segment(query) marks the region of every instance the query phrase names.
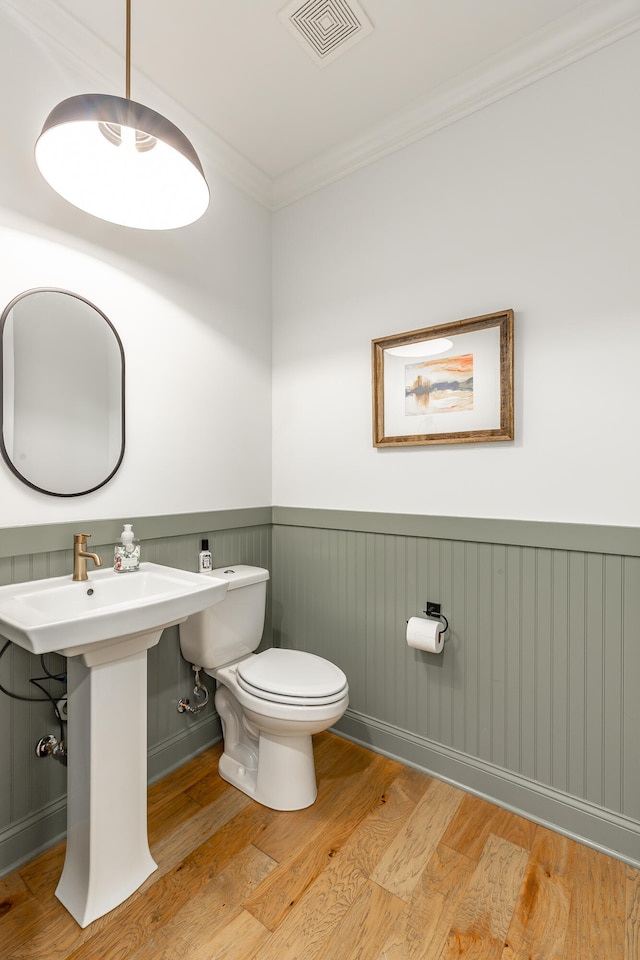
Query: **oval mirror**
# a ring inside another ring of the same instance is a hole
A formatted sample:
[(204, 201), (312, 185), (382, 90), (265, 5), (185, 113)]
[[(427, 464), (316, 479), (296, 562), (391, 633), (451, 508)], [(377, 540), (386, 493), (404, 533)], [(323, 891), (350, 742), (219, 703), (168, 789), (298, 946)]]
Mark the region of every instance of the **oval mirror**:
[(7, 305), (0, 319), (0, 370), (3, 385), (0, 394), (2, 433), (0, 439), (2, 456), (13, 473), (31, 487), (43, 493), (63, 497), (80, 496), (102, 487), (117, 471), (124, 455), (124, 351), (116, 330), (102, 311), (81, 296), (62, 289), (38, 288), (21, 293)]

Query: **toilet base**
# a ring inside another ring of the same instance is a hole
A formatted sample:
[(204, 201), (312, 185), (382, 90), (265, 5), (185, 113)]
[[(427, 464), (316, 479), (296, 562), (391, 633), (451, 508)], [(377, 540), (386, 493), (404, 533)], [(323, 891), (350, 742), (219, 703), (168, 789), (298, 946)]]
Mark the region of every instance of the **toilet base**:
[(272, 809), (287, 811), (306, 808), (314, 803), (317, 793), (312, 741), (310, 736), (278, 738), (261, 731), (259, 739), (259, 761), (257, 769), (248, 767), (224, 751), (219, 762), (219, 773), (222, 778), (258, 802)]
[(238, 687), (235, 667), (232, 663), (213, 672), (217, 685), (214, 702), (222, 724), (224, 751), (219, 762), (220, 776), (258, 802), (274, 810), (291, 811), (306, 808), (315, 802), (317, 791), (312, 736), (329, 728), (341, 718), (348, 704), (347, 692), (335, 703), (307, 706), (294, 705), (260, 700)]

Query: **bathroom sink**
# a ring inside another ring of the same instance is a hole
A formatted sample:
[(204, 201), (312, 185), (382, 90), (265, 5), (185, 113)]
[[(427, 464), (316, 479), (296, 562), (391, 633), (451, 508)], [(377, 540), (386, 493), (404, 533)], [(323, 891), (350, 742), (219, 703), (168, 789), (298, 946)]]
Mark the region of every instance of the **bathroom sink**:
[[(183, 621), (224, 598), (229, 581), (147, 562), (136, 572), (119, 573), (103, 568), (91, 570), (88, 580), (73, 581), (72, 575), (0, 587), (0, 634), (36, 655), (55, 651), (69, 657), (67, 664), (68, 727), (66, 739), (68, 762), (67, 843), (63, 870), (55, 895), (83, 928), (125, 901), (157, 867), (149, 849), (147, 831), (147, 651), (158, 643), (164, 628)], [(114, 822), (117, 829), (105, 831), (105, 823)]]
[(92, 647), (119, 644), (182, 621), (189, 616), (223, 599), (228, 582), (211, 577), (144, 561), (137, 572), (117, 573), (111, 569), (99, 569), (92, 571), (88, 580), (75, 582), (68, 576), (28, 582), (0, 587), (0, 634), (33, 653), (40, 654), (54, 651), (69, 656), (85, 654)]

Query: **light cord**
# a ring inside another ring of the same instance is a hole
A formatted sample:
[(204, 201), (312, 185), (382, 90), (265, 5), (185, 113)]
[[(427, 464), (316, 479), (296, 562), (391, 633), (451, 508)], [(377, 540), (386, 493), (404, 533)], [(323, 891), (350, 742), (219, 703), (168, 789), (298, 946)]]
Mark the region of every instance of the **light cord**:
[(131, 0), (127, 0), (126, 5), (126, 99), (130, 100), (130, 90), (131, 68), (130, 64), (131, 32)]

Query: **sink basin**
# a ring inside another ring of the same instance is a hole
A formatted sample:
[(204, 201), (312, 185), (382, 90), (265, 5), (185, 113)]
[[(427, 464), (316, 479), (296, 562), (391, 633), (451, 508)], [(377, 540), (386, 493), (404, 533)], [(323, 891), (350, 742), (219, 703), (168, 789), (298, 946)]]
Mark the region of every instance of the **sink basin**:
[(123, 573), (101, 568), (91, 571), (88, 581), (74, 582), (69, 576), (0, 587), (0, 634), (35, 654), (58, 652), (68, 656), (86, 654), (90, 647), (124, 643), (134, 638), (182, 621), (188, 616), (223, 599), (227, 586), (226, 582), (207, 576), (144, 561), (138, 571)]

